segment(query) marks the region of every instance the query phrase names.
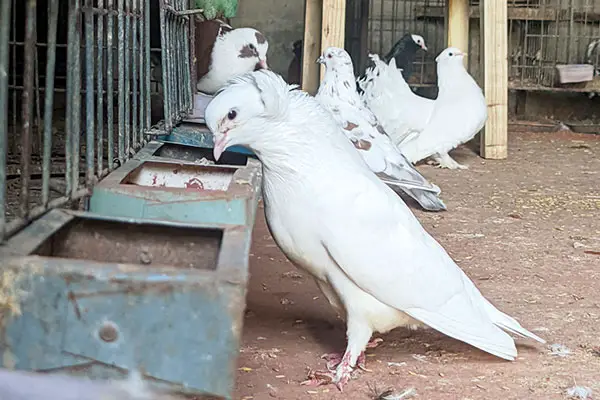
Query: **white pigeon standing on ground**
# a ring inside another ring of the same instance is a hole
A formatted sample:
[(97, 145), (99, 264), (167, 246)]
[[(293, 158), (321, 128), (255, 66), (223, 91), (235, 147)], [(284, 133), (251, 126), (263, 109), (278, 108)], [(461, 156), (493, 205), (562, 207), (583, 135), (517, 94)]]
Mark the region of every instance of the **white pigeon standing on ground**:
[(231, 30), (224, 24), (220, 29), (211, 52), (211, 57), (207, 72), (204, 76), (200, 78), (197, 84), (197, 90), (207, 94), (213, 94), (216, 92), (231, 79), (238, 75), (260, 69), (268, 69), (267, 59), (268, 41), (262, 33), (252, 28), (239, 28)]
[(397, 195), (371, 171), (326, 109), (314, 98), (288, 84), (276, 73), (262, 70), (237, 77), (210, 102), (206, 110), (206, 122), (214, 137), (214, 156), (216, 161), (229, 146), (242, 145), (253, 151), (262, 162), (263, 176), (262, 190), (268, 227), (276, 243), (295, 265), (311, 274), (330, 303), (346, 319), (348, 346), (336, 370), (320, 374), (341, 389), (348, 381), (374, 332), (384, 333), (401, 326), (425, 324), (447, 335), (507, 360), (514, 360), (518, 353), (513, 338), (504, 331), (541, 341), (545, 341), (523, 328), (516, 320), (500, 311), (489, 302), (434, 238), (427, 233), (405, 203), (397, 200)]
[(425, 210), (434, 211), (446, 210), (446, 206), (439, 197), (440, 189), (426, 180), (402, 154), (394, 145), (374, 114), (363, 104), (356, 89), (352, 60), (348, 53), (343, 49), (335, 47), (328, 47), (317, 61), (326, 66), (325, 74), (317, 93), (316, 98), (332, 115), (348, 138), (373, 172), (388, 185), (407, 194), (417, 201)]
[(375, 65), (365, 71), (365, 77), (357, 82), (362, 89), (361, 100), (373, 113), (389, 135), (395, 145), (400, 148), (403, 142), (416, 137), (426, 126), (433, 110), (434, 100), (417, 95), (405, 81), (401, 70), (397, 68), (393, 58), (388, 65), (375, 54), (368, 55)]
[(438, 162), (441, 167), (453, 169), (465, 169), (469, 167), (457, 163), (447, 152), (470, 140), (483, 128), (487, 118), (487, 107), (485, 98), (481, 89), (465, 68), (463, 63), (464, 53), (457, 48), (451, 47), (442, 51), (436, 59), (439, 91), (429, 121), (423, 130), (411, 139), (401, 142), (400, 148), (407, 158), (414, 163), (431, 156)]

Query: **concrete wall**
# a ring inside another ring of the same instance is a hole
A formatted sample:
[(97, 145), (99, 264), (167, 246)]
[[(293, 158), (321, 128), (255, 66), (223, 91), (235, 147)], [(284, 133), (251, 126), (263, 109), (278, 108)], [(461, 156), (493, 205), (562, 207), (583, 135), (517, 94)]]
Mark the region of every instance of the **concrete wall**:
[(233, 27), (252, 27), (262, 32), (267, 38), (269, 42), (268, 63), (272, 69), (286, 77), (289, 64), (293, 57), (292, 44), (295, 40), (302, 39), (304, 22), (304, 1), (300, 0), (240, 0), (237, 16), (232, 21)]

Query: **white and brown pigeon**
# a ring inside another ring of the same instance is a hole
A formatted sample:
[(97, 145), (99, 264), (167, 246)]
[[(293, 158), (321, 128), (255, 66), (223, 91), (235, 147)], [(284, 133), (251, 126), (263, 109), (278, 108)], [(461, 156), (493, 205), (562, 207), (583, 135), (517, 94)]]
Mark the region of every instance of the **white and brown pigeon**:
[(210, 53), (210, 59), (207, 73), (198, 79), (197, 90), (206, 94), (213, 94), (219, 90), (228, 80), (238, 75), (260, 69), (268, 69), (267, 58), (267, 53), (269, 44), (265, 36), (260, 32), (252, 28), (240, 28), (232, 29), (227, 24), (222, 24), (220, 27), (212, 49), (207, 49)]
[(440, 189), (426, 180), (394, 145), (374, 114), (363, 104), (356, 90), (352, 60), (348, 53), (343, 49), (335, 47), (328, 47), (317, 61), (325, 66), (325, 73), (317, 93), (316, 98), (332, 115), (372, 171), (381, 179), (397, 191), (407, 194), (418, 202), (425, 210), (432, 211), (446, 210), (446, 206), (439, 197)]
[(487, 300), (443, 248), (422, 226), (404, 202), (398, 200), (396, 193), (373, 174), (327, 110), (316, 99), (286, 83), (280, 76), (266, 69), (239, 76), (216, 95), (206, 109), (206, 122), (214, 137), (214, 157), (218, 160), (224, 150), (235, 145), (245, 146), (254, 152), (262, 162), (263, 178), (262, 190), (268, 227), (276, 243), (295, 265), (311, 274), (330, 303), (346, 320), (348, 346), (336, 369), (320, 376), (342, 389), (365, 350), (374, 332), (384, 333), (401, 326), (428, 326), (503, 359), (514, 360), (518, 354), (514, 340), (507, 332), (545, 342), (524, 328), (513, 318), (499, 310)]

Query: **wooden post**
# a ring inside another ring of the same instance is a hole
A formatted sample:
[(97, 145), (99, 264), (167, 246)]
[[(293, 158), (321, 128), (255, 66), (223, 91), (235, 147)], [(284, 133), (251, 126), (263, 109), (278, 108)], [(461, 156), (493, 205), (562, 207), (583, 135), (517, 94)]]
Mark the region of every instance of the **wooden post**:
[[(328, 47), (333, 46), (341, 48), (345, 48), (345, 30), (346, 8), (346, 0), (323, 0), (323, 5), (321, 37), (321, 53)], [(324, 66), (321, 66), (321, 78), (324, 73)]]
[(320, 54), (321, 36), (322, 0), (305, 0), (305, 20), (303, 44), (302, 71), (301, 85), (303, 90), (315, 95), (320, 82), (319, 77), (319, 65), (315, 63)]
[[(455, 47), (466, 53), (469, 53), (469, 0), (448, 0), (448, 47)], [(465, 66), (468, 66), (468, 59), (469, 55), (467, 55), (464, 59)]]
[(483, 0), (480, 6), (484, 8), (483, 13), (483, 21), (479, 28), (484, 30), (483, 50), (482, 54), (483, 58), (484, 91), (488, 107), (488, 118), (480, 141), (480, 152), (482, 157), (490, 159), (507, 159), (508, 125), (508, 67), (507, 55), (508, 51), (507, 0)]

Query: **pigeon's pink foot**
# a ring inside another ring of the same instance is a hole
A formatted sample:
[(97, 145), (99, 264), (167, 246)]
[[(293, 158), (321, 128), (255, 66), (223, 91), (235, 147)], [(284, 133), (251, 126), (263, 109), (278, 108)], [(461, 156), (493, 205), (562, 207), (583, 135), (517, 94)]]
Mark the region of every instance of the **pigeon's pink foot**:
[(338, 365), (333, 382), (340, 391), (343, 392), (343, 388), (349, 381), (352, 376), (353, 369), (350, 365), (350, 353), (346, 353), (343, 358), (341, 363)]
[[(364, 371), (368, 372), (372, 371), (368, 369), (366, 367), (366, 355), (364, 351), (362, 351), (357, 360), (357, 367)], [(379, 344), (383, 342), (383, 339), (380, 338), (376, 338), (369, 342), (366, 347), (369, 349), (377, 348)]]
[(371, 349), (379, 346), (379, 344), (383, 342), (383, 339), (379, 338), (375, 338), (368, 343), (366, 347)]
[(318, 386), (325, 385), (333, 383), (335, 379), (334, 373), (330, 372), (318, 371), (309, 371), (308, 375), (307, 380), (301, 382), (301, 385), (310, 386)]
[(339, 353), (326, 353), (328, 354), (324, 354), (319, 358), (326, 360), (327, 362), (327, 369), (331, 371), (334, 371), (339, 364), (341, 363), (343, 358), (343, 354)]

